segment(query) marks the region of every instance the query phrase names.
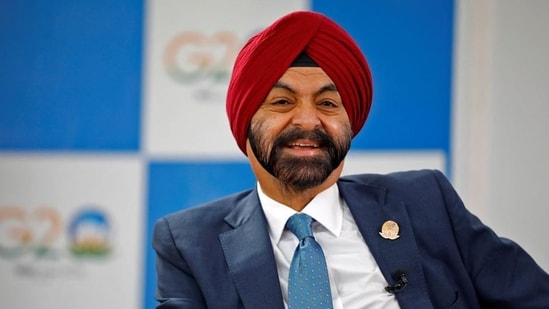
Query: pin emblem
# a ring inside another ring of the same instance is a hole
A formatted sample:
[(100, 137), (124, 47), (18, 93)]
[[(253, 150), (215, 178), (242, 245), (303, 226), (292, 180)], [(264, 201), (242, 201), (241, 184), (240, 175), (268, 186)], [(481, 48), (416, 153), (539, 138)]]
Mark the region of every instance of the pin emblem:
[(399, 238), (399, 227), (397, 223), (393, 221), (389, 220), (382, 225), (380, 235), (385, 239), (394, 240), (398, 238)]

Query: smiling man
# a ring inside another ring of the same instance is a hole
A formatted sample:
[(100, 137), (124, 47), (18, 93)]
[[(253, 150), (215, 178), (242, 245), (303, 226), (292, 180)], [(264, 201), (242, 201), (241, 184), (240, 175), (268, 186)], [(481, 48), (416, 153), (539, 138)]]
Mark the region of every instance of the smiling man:
[(499, 237), (466, 209), (447, 179), (438, 171), (412, 171), (382, 175), (367, 174), (340, 178), (345, 158), (353, 138), (364, 126), (372, 100), (372, 80), (368, 65), (356, 43), (341, 27), (323, 15), (312, 12), (294, 12), (281, 18), (249, 40), (237, 57), (227, 95), (227, 110), (232, 132), (239, 147), (248, 158), (257, 179), (257, 187), (206, 204), (168, 215), (156, 223), (152, 243), (157, 254), (158, 293), (159, 308), (482, 308), (549, 308), (549, 277), (517, 243)]

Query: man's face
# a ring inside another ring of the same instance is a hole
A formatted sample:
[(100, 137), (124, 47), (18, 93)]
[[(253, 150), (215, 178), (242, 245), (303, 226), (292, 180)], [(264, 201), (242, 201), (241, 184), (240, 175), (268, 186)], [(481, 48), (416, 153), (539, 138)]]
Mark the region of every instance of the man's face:
[(251, 148), (255, 156), (264, 169), (282, 182), (295, 189), (302, 190), (312, 188), (324, 182), (327, 178), (340, 164), (349, 150), (352, 134), (349, 118), (334, 83), (322, 69), (317, 67), (290, 67), (274, 86), (252, 119), (248, 135)]

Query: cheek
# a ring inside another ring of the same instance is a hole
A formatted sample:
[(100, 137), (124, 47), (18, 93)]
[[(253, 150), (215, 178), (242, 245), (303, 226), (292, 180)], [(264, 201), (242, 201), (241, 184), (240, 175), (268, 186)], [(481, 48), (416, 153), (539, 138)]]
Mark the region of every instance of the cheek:
[(258, 146), (263, 147), (267, 146), (263, 144), (268, 143), (271, 138), (270, 135), (271, 130), (268, 123), (259, 117), (254, 117), (251, 122), (250, 128), (254, 141)]
[(276, 116), (265, 116), (256, 115), (252, 119), (250, 128), (257, 139), (264, 140), (270, 140), (280, 132), (284, 129), (284, 122)]
[(324, 126), (327, 131), (333, 136), (339, 136), (345, 134), (351, 134), (351, 126), (350, 122), (348, 118), (346, 115), (336, 118), (329, 119), (329, 121), (324, 122)]

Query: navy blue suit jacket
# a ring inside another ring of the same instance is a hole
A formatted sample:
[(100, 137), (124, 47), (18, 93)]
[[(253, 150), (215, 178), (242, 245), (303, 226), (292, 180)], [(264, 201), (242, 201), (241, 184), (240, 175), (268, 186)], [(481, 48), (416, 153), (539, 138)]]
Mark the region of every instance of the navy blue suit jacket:
[[(416, 171), (379, 175), (358, 175), (341, 178), (338, 183), (340, 193), (348, 205), (361, 232), (388, 283), (395, 284), (392, 274), (397, 270), (405, 270), (409, 284), (396, 295), (401, 308), (549, 308), (549, 277), (524, 250), (510, 240), (501, 238), (466, 210), (462, 202), (446, 178), (439, 171)], [(266, 222), (256, 190), (252, 189), (201, 206), (188, 209), (164, 217), (156, 223), (153, 238), (153, 246), (157, 254), (158, 287), (156, 296), (160, 303), (159, 308), (284, 308), (275, 261)], [(379, 234), (382, 223), (391, 219), (400, 225), (400, 237), (395, 240), (384, 239)]]

